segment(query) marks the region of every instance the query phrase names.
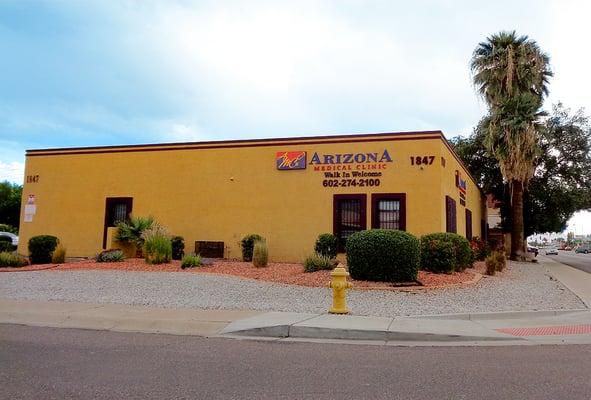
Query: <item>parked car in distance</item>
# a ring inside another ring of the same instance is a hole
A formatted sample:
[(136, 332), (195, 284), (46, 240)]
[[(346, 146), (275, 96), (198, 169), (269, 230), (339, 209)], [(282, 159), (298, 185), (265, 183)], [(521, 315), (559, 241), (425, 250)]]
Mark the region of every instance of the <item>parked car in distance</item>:
[(545, 249), (545, 255), (558, 255), (558, 251), (557, 248), (551, 247)]
[(534, 253), (534, 256), (537, 256), (539, 252), (539, 249), (536, 247), (527, 245), (527, 252), (532, 253)]
[(575, 253), (581, 253), (586, 254), (591, 253), (591, 245), (586, 244), (582, 244), (575, 249)]
[(12, 233), (8, 232), (0, 232), (0, 252), (8, 251), (11, 252), (17, 249), (18, 243), (18, 236)]
[(0, 240), (9, 241), (11, 242), (13, 246), (18, 246), (18, 236), (12, 233), (8, 232), (0, 232)]

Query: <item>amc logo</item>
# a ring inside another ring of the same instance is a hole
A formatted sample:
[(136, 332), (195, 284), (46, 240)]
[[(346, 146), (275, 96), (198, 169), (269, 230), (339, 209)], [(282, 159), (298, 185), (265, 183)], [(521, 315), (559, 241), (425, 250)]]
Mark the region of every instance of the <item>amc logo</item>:
[(278, 170), (289, 170), (306, 169), (306, 151), (285, 151), (283, 152), (276, 152), (276, 166)]

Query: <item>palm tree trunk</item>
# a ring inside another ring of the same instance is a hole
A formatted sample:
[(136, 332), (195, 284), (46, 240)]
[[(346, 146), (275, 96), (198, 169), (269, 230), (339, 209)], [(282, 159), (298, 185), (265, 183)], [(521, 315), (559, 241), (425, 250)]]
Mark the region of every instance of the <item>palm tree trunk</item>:
[(523, 192), (524, 190), (522, 181), (512, 180), (512, 197), (511, 206), (512, 220), (511, 243), (511, 260), (520, 261), (525, 260), (524, 231), (523, 204)]

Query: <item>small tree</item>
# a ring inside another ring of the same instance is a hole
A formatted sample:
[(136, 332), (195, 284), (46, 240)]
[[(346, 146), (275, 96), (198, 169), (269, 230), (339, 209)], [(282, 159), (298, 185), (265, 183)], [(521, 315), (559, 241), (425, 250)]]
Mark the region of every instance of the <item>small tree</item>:
[(10, 225), (11, 229), (0, 229), (0, 231), (6, 231), (17, 234), (20, 217), (22, 190), (22, 185), (15, 184), (5, 181), (0, 183), (0, 224)]

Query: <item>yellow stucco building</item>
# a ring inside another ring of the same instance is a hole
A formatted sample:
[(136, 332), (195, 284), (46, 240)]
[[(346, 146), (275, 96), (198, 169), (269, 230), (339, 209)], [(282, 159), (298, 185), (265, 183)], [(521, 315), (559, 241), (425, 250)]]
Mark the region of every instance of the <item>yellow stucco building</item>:
[(373, 228), (403, 229), (418, 236), (426, 233), (452, 231), (468, 236), (483, 236), (486, 218), (484, 196), (440, 131), (312, 137), (97, 147), (27, 150), (20, 233), (19, 253), (26, 254), (28, 238), (35, 235), (48, 234), (57, 236), (66, 248), (70, 257), (90, 257), (105, 248), (116, 246), (112, 239), (115, 222), (130, 215), (153, 216), (174, 234), (185, 238), (187, 252), (194, 251), (196, 241), (203, 248), (222, 250), (225, 258), (240, 258), (239, 240), (248, 233), (258, 233), (266, 238), (271, 261), (299, 261), (312, 252), (315, 240), (320, 233), (333, 232), (343, 242), (349, 234), (358, 230)]

